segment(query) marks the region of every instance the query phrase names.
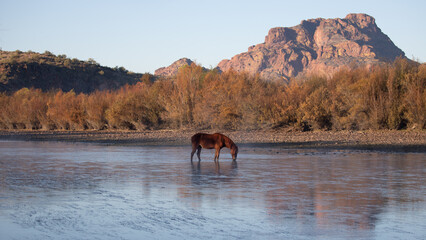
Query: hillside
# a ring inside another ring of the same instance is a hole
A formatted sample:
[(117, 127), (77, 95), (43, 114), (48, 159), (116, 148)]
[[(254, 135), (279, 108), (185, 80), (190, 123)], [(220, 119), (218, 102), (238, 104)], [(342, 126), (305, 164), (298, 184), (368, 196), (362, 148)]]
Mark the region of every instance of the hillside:
[(249, 47), (247, 51), (228, 59), (223, 60), (218, 64), (218, 68), (223, 71), (233, 69), (239, 72), (260, 73), (263, 78), (270, 79), (282, 79), (286, 80), (301, 74), (314, 72), (324, 75), (329, 75), (337, 70), (342, 66), (349, 65), (373, 64), (380, 62), (391, 62), (400, 56), (405, 57), (404, 52), (394, 45), (390, 38), (382, 32), (375, 22), (374, 18), (365, 14), (350, 14), (342, 19), (325, 19), (321, 18), (302, 21), (299, 25), (292, 27), (278, 27), (270, 29), (268, 34), (265, 38), (265, 42)]
[(187, 65), (190, 66), (193, 62), (193, 61), (187, 58), (182, 58), (172, 63), (170, 66), (166, 67), (162, 67), (156, 70), (154, 74), (157, 76), (168, 77), (169, 77), (173, 76), (177, 74), (179, 69), (180, 68)]
[(47, 91), (53, 89), (60, 89), (64, 91), (68, 91), (73, 89), (77, 93), (81, 92), (88, 93), (97, 90), (101, 90), (116, 89), (126, 84), (135, 84), (143, 75), (129, 72), (122, 67), (118, 68), (111, 68), (101, 66), (93, 60), (85, 61), (81, 61), (77, 59), (70, 59), (63, 55), (56, 56), (49, 52), (46, 52), (42, 54), (33, 52), (26, 52), (16, 51), (12, 52), (6, 51), (0, 51), (0, 92), (13, 92), (24, 87), (31, 88), (38, 88)]

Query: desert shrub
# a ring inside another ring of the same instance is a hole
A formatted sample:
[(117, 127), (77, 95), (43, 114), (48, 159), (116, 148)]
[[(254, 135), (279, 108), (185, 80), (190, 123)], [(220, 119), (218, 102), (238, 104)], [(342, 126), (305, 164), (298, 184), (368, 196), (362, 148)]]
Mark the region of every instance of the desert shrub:
[(397, 59), (394, 63), (392, 68), (389, 71), (388, 77), (386, 82), (387, 94), (386, 108), (387, 116), (387, 127), (391, 129), (400, 129), (405, 127), (404, 111), (404, 107), (402, 103), (402, 97), (405, 93), (405, 86), (403, 86), (405, 78), (409, 75), (411, 71), (411, 67), (408, 61), (401, 59)]
[(313, 128), (325, 130), (334, 129), (402, 129), (407, 127), (421, 129), (426, 129), (426, 65), (416, 63), (406, 59), (397, 59), (394, 63), (363, 67), (343, 68), (331, 77), (311, 76), (301, 80), (292, 79), (288, 84), (262, 80), (258, 75), (232, 71), (220, 72), (216, 70), (206, 70), (195, 64), (181, 68), (175, 78), (153, 80), (151, 75), (145, 73), (136, 85), (127, 85), (115, 91), (98, 91), (88, 94), (76, 94), (72, 91), (68, 92), (58, 91), (45, 92), (35, 89), (22, 89), (11, 94), (0, 93), (0, 129), (133, 129), (138, 130), (163, 128), (256, 129), (292, 126), (304, 130)]
[(406, 111), (404, 116), (405, 116), (411, 128), (416, 128), (425, 129), (426, 127), (426, 71), (426, 64), (423, 64), (418, 67), (417, 71), (406, 75), (405, 77), (404, 86), (407, 89), (403, 97), (402, 102), (403, 107)]
[(88, 129), (100, 130), (107, 128), (106, 111), (109, 107), (113, 101), (113, 95), (109, 92), (105, 91), (101, 92), (97, 91), (93, 93), (84, 97), (83, 104), (86, 115), (86, 119), (85, 119)]
[(301, 122), (306, 122), (310, 125), (314, 126), (314, 128), (320, 129), (324, 129), (329, 130), (332, 126), (332, 115), (329, 107), (330, 105), (329, 97), (329, 93), (327, 89), (323, 86), (317, 88), (310, 94), (308, 96), (305, 101), (301, 104), (300, 109), (300, 118)]
[(199, 98), (200, 88), (201, 90), (204, 75), (202, 67), (192, 63), (192, 66), (185, 66), (179, 69), (178, 73), (176, 77), (175, 85), (173, 94), (177, 95), (175, 104), (179, 105), (175, 108), (178, 110), (179, 119), (179, 123), (181, 126), (195, 123), (194, 122), (194, 110), (195, 106), (200, 99)]
[(148, 86), (143, 83), (139, 83), (135, 86), (126, 86), (117, 92), (114, 100), (106, 110), (105, 112), (107, 121), (110, 128), (134, 130), (144, 130), (148, 128), (155, 128), (161, 123), (161, 112), (162, 110), (156, 98), (156, 92), (150, 92)]
[(9, 103), (11, 101), (11, 97), (8, 96), (4, 93), (0, 93), (0, 128), (5, 129), (13, 129), (13, 120), (11, 117), (14, 115)]
[(195, 106), (195, 116), (196, 121), (199, 125), (213, 128), (234, 129), (247, 129), (258, 128), (271, 122), (270, 118), (273, 114), (270, 109), (274, 106), (267, 104), (274, 102), (276, 96), (277, 90), (266, 82), (259, 79), (259, 76), (253, 76), (246, 73), (238, 73), (233, 71), (229, 71), (221, 74), (212, 70), (204, 78), (204, 84), (199, 95), (199, 100)]
[(299, 116), (299, 108), (302, 103), (305, 99), (306, 95), (303, 90), (301, 84), (295, 81), (291, 81), (288, 85), (283, 87), (277, 94), (275, 101), (275, 105), (274, 105), (276, 113), (273, 115), (278, 115), (273, 119), (277, 119), (274, 122), (279, 126), (290, 126), (302, 122)]
[[(175, 79), (161, 81), (153, 85), (157, 90), (159, 97), (158, 99), (164, 108), (165, 112), (162, 116), (166, 124), (174, 128), (180, 128), (194, 125), (196, 123), (194, 110), (196, 105), (200, 100), (201, 90), (205, 74), (201, 66), (194, 64), (190, 66), (185, 66), (180, 68)], [(161, 89), (157, 88), (161, 85)]]
[(3, 94), (1, 96), (0, 118), (2, 128), (9, 129), (37, 129), (46, 128), (49, 122), (46, 115), (47, 107), (47, 99), (46, 95), (39, 90), (30, 89), (26, 88), (22, 88), (10, 96)]
[(47, 104), (48, 106), (47, 115), (54, 125), (53, 128), (59, 129), (70, 130), (80, 130), (87, 129), (86, 117), (86, 113), (82, 103), (85, 96), (86, 95), (82, 94), (76, 95), (74, 91), (64, 92), (63, 93), (60, 89), (54, 96), (50, 98)]
[(327, 87), (330, 93), (329, 95), (330, 99), (330, 110), (332, 117), (332, 123), (333, 129), (339, 130), (348, 129), (356, 130), (365, 128), (369, 117), (367, 111), (366, 100), (368, 97), (363, 96), (365, 85), (365, 83), (369, 82), (368, 77), (371, 69), (363, 68), (344, 68), (334, 74), (327, 82)]
[(240, 75), (232, 71), (228, 71), (219, 75), (217, 79), (213, 78), (206, 81), (205, 86), (202, 92), (201, 110), (207, 109), (207, 111), (213, 113), (203, 117), (205, 123), (210, 123), (209, 125), (214, 128), (233, 129), (240, 125), (243, 117), (242, 114), (241, 100), (242, 91), (244, 76)]

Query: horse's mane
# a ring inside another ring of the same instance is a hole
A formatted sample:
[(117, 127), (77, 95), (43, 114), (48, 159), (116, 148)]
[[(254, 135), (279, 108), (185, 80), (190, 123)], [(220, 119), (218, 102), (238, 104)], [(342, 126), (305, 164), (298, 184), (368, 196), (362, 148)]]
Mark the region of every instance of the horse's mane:
[(221, 136), (223, 136), (226, 147), (230, 148), (230, 149), (236, 146), (234, 142), (228, 137), (224, 135)]

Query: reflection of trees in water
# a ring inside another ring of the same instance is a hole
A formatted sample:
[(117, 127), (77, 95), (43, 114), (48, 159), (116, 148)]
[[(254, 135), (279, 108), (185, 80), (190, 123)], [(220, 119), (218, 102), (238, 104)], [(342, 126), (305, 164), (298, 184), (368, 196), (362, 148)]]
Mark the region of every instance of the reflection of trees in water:
[(213, 163), (207, 162), (188, 164), (190, 173), (183, 178), (178, 187), (178, 196), (190, 200), (195, 207), (201, 207), (203, 201), (216, 201), (225, 198), (235, 201), (249, 201), (247, 197), (256, 199), (251, 203), (260, 208), (259, 201), (264, 201), (261, 205), (272, 219), (294, 218), (301, 222), (305, 221), (313, 217), (315, 226), (321, 228), (331, 228), (339, 224), (344, 224), (352, 228), (363, 229), (373, 229), (379, 216), (389, 204), (422, 200), (421, 196), (416, 196), (416, 190), (420, 190), (422, 180), (417, 178), (422, 175), (423, 163), (416, 156), (412, 162), (409, 154), (353, 153), (322, 153), (309, 155), (297, 155), (289, 159), (267, 160), (256, 163), (243, 163), (244, 168), (240, 169), (229, 162), (224, 162), (217, 166)]
[(88, 189), (95, 188), (98, 184), (107, 170), (107, 168), (100, 163), (92, 162), (86, 162), (78, 163), (58, 160), (54, 161), (41, 158), (33, 158), (29, 160), (25, 159), (15, 159), (7, 161), (7, 171), (0, 171), (6, 185), (13, 186), (13, 185), (18, 186), (35, 187), (45, 189), (59, 190), (72, 189)]
[[(336, 158), (331, 155), (331, 159), (312, 158), (308, 160), (298, 160), (285, 162), (290, 165), (280, 174), (271, 174), (268, 182), (273, 183), (275, 186), (265, 194), (265, 201), (269, 214), (277, 216), (285, 215), (290, 217), (301, 218), (311, 215), (315, 216), (315, 222), (318, 227), (331, 227), (338, 223), (361, 229), (373, 229), (378, 216), (391, 201), (402, 202), (416, 200), (411, 198), (413, 189), (413, 182), (420, 184), (419, 179), (410, 179), (422, 175), (408, 172), (424, 167), (418, 165), (423, 163), (419, 161), (407, 161), (406, 155), (387, 155), (389, 159), (383, 160), (383, 156), (376, 154), (362, 154)], [(411, 194), (404, 194), (407, 188)], [(363, 156), (367, 159), (359, 159)], [(421, 187), (415, 184), (415, 188)]]
[[(84, 156), (88, 158), (75, 158), (66, 151), (61, 152), (61, 147), (68, 145), (61, 143), (52, 143), (51, 145), (47, 144), (45, 151), (48, 155), (47, 157), (42, 154), (37, 154), (25, 156), (5, 158), (2, 159), (3, 164), (8, 167), (0, 168), (0, 186), (8, 187), (12, 186), (25, 187), (31, 187), (48, 190), (57, 190), (61, 191), (65, 190), (82, 189), (96, 189), (104, 182), (122, 183), (127, 181), (131, 178), (140, 177), (143, 170), (140, 163), (134, 162), (124, 162), (120, 160), (114, 161), (108, 160), (104, 161), (94, 160), (90, 157), (97, 157), (88, 151)], [(34, 148), (36, 149), (41, 144), (37, 144)], [(77, 147), (74, 151), (80, 151)], [(82, 150), (87, 151), (88, 147)]]
[[(313, 217), (315, 226), (322, 228), (329, 228), (339, 224), (361, 229), (370, 229), (374, 227), (379, 216), (389, 204), (424, 201), (422, 185), (426, 180), (424, 173), (425, 165), (420, 156), (413, 154), (353, 153), (325, 153), (306, 155), (306, 150), (299, 153), (292, 153), (281, 159), (276, 157), (268, 159), (272, 153), (265, 153), (266, 149), (260, 154), (252, 152), (247, 160), (242, 159), (238, 162), (223, 161), (217, 166), (213, 161), (197, 162), (181, 161), (171, 157), (172, 161), (154, 161), (149, 158), (139, 161), (132, 161), (125, 159), (112, 159), (91, 161), (91, 159), (55, 159), (32, 156), (15, 160), (13, 156), (0, 158), (0, 188), (6, 189), (17, 186), (44, 188), (57, 190), (72, 189), (96, 189), (106, 181), (120, 184), (135, 181), (140, 185), (144, 197), (148, 197), (159, 188), (177, 195), (181, 200), (185, 199), (195, 207), (201, 207), (204, 202), (216, 202), (220, 200), (251, 206), (265, 210), (273, 220), (285, 218), (295, 219), (302, 222)], [(252, 156), (261, 156), (265, 159), (256, 159)]]

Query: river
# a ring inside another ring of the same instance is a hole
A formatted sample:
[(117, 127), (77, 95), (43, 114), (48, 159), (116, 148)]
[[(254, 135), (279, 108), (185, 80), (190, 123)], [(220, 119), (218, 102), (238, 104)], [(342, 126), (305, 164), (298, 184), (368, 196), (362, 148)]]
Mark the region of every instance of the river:
[(0, 239), (245, 239), (426, 239), (426, 154), (350, 150), (292, 149), (275, 146), (260, 146), (241, 145), (237, 162), (233, 162), (228, 149), (223, 149), (219, 166), (213, 163), (214, 150), (202, 150), (202, 161), (190, 163), (191, 146), (120, 146), (96, 144), (57, 142), (0, 141)]

